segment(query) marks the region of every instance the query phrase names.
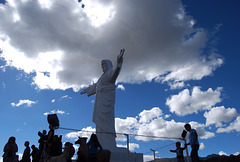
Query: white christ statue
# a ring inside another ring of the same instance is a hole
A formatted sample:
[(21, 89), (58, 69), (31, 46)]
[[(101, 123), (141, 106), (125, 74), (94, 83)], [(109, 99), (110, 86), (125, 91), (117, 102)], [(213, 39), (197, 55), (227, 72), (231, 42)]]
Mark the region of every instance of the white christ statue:
[(93, 115), (92, 120), (96, 125), (96, 132), (98, 139), (100, 143), (103, 147), (105, 149), (112, 149), (116, 148), (116, 142), (115, 137), (116, 139), (115, 124), (115, 112), (114, 108), (115, 102), (115, 91), (116, 87), (115, 83), (121, 69), (123, 61), (123, 55), (125, 51), (124, 49), (121, 49), (119, 56), (117, 58), (117, 63), (116, 67), (113, 67), (112, 62), (109, 60), (103, 60), (101, 61), (101, 65), (103, 72), (103, 73), (96, 83), (81, 91), (81, 95), (87, 93), (88, 96), (95, 94), (95, 101)]

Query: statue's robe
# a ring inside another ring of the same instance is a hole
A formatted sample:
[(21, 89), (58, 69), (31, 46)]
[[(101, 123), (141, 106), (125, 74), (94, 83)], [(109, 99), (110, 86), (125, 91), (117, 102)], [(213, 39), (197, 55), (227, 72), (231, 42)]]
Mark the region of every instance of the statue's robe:
[(92, 85), (85, 89), (86, 92), (88, 96), (90, 96), (94, 94), (96, 94), (93, 114), (92, 120), (96, 125), (96, 133), (99, 140), (99, 141), (103, 147), (110, 149), (112, 147), (116, 147), (116, 143), (115, 138), (116, 138), (115, 125), (115, 111), (114, 107), (115, 103), (115, 93), (116, 87), (115, 82), (117, 78), (121, 68), (121, 64), (119, 65), (115, 68), (112, 67), (112, 65), (111, 61), (107, 60), (103, 60), (107, 65), (107, 71), (102, 74), (102, 75), (96, 83)]

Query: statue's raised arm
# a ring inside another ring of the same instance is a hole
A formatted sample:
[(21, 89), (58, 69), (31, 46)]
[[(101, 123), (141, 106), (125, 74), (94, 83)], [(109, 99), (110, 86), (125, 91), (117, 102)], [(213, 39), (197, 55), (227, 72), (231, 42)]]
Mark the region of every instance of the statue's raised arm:
[(123, 62), (123, 57), (125, 50), (126, 49), (122, 49), (121, 48), (120, 53), (117, 58), (117, 65), (115, 70), (112, 76), (112, 78), (110, 82), (114, 84), (115, 84), (117, 78), (120, 72)]
[(123, 56), (125, 51), (125, 49), (121, 49), (120, 52), (120, 53), (117, 58), (117, 62), (118, 64), (122, 64), (123, 60)]

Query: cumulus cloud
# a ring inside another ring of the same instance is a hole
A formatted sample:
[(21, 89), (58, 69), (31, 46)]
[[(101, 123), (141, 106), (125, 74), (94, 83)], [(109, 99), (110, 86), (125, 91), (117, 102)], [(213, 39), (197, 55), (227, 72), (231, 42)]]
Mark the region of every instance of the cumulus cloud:
[(19, 102), (17, 103), (12, 102), (11, 105), (13, 107), (18, 107), (24, 105), (26, 105), (26, 107), (31, 107), (32, 105), (37, 103), (37, 101), (32, 101), (27, 99), (25, 100), (19, 100)]
[(53, 110), (49, 112), (45, 112), (44, 115), (46, 116), (50, 114), (70, 114), (65, 112), (66, 111), (61, 110), (57, 109), (59, 110)]
[(190, 124), (192, 128), (196, 129), (196, 130), (198, 134), (201, 139), (207, 139), (211, 138), (215, 136), (215, 133), (207, 131), (204, 129), (206, 127), (205, 124), (198, 123), (198, 122), (193, 121), (188, 124)]
[(167, 99), (166, 104), (168, 106), (169, 106), (171, 112), (181, 116), (188, 115), (186, 114), (198, 113), (198, 111), (204, 110), (208, 110), (217, 103), (219, 103), (221, 100), (220, 95), (221, 97), (221, 92), (222, 88), (220, 88), (220, 87), (215, 90), (214, 90), (210, 88), (206, 91), (201, 91), (200, 87), (196, 86), (194, 87), (193, 88), (191, 93), (189, 90), (190, 89), (185, 89), (177, 94), (178, 95), (173, 95)]
[[(181, 134), (184, 128), (185, 123), (179, 122), (177, 122), (173, 120), (165, 120), (164, 116), (161, 109), (156, 107), (153, 108), (149, 110), (145, 110), (138, 114), (138, 116), (134, 117), (128, 117), (124, 119), (119, 118), (115, 118), (115, 125), (117, 136), (116, 140), (119, 142), (126, 142), (126, 136), (123, 134), (129, 134), (129, 138), (134, 138), (137, 140), (145, 141), (158, 140), (165, 140), (163, 139), (173, 140), (181, 138)], [(192, 127), (192, 128), (196, 129), (198, 134), (199, 138), (204, 139), (206, 139), (211, 138), (215, 136), (215, 134), (211, 132), (205, 130), (205, 124), (201, 124), (193, 121), (191, 122), (190, 123)], [(66, 139), (67, 138), (77, 139), (78, 136), (90, 137), (91, 133), (95, 132), (95, 128), (89, 127), (85, 128), (83, 128), (82, 131), (75, 132), (71, 132), (66, 135)], [(131, 147), (138, 148), (136, 144)], [(155, 113), (157, 112), (159, 113), (156, 117)], [(143, 119), (147, 119), (148, 120), (143, 120)], [(178, 133), (175, 132), (180, 132)]]
[[(90, 84), (95, 81), (101, 74), (100, 60), (108, 58), (115, 63), (120, 49), (125, 47), (124, 64), (117, 81), (127, 83), (137, 83), (154, 80), (161, 82), (166, 82), (173, 88), (183, 87), (188, 80), (199, 80), (206, 76), (211, 75), (214, 70), (223, 64), (223, 58), (216, 53), (210, 48), (208, 53), (203, 53), (204, 49), (208, 41), (207, 32), (203, 29), (194, 27), (194, 18), (186, 14), (183, 4), (177, 0), (170, 1), (168, 0), (147, 2), (143, 0), (135, 0), (129, 1), (125, 0), (117, 1), (110, 0), (106, 1), (98, 0), (94, 1), (86, 1), (84, 9), (76, 0), (68, 1), (62, 0), (42, 1), (28, 0), (26, 1), (9, 1), (0, 7), (0, 47), (2, 51), (0, 57), (7, 63), (3, 66), (10, 66), (23, 71), (29, 74), (35, 74), (31, 83), (35, 85), (40, 89), (63, 89), (72, 88), (77, 91), (81, 88)], [(197, 68), (198, 73), (195, 73)]]
[[(123, 133), (128, 134), (135, 133), (135, 127), (136, 129), (138, 122), (137, 124), (137, 119), (133, 117), (127, 117), (126, 119), (116, 118), (115, 117), (115, 122), (116, 132), (119, 133)], [(127, 140), (125, 136), (126, 135), (117, 134), (117, 140), (120, 141), (125, 141)]]
[[(125, 119), (116, 118), (115, 123), (116, 127), (116, 131), (117, 133), (121, 133), (132, 134), (135, 139), (144, 141), (169, 139), (176, 139), (181, 138), (181, 132), (183, 131), (185, 123), (179, 122), (177, 122), (173, 120), (167, 120), (165, 119), (161, 109), (155, 107), (150, 110), (145, 110), (141, 112), (138, 116), (134, 117), (128, 117)], [(197, 130), (198, 134), (201, 139), (206, 139), (211, 138), (215, 136), (215, 134), (211, 132), (205, 130), (205, 124), (201, 124), (196, 122), (190, 122), (191, 126), (195, 129)], [(120, 141), (126, 141), (126, 137), (124, 136), (118, 136), (117, 140)], [(175, 133), (178, 132), (180, 133)]]
[[(212, 55), (208, 59), (208, 61), (206, 61), (206, 58), (201, 58), (204, 60), (195, 62), (190, 62), (189, 64), (185, 65), (174, 71), (173, 71), (166, 75), (162, 81), (163, 82), (168, 82), (169, 86), (170, 84), (171, 89), (175, 89), (184, 87), (184, 81), (191, 80), (200, 80), (205, 76), (211, 75), (213, 71), (219, 66), (223, 63), (223, 60), (219, 58), (216, 58), (216, 56)], [(197, 74), (196, 72), (197, 70)]]
[(86, 138), (90, 139), (91, 134), (95, 132), (96, 131), (95, 128), (89, 127), (85, 127), (87, 128), (84, 128), (80, 131), (67, 133), (65, 136), (66, 138), (76, 140), (79, 138), (77, 137), (88, 137)]
[(238, 116), (237, 110), (234, 108), (226, 108), (223, 106), (219, 107), (215, 107), (213, 108), (209, 111), (204, 113), (204, 117), (206, 118), (206, 125), (208, 126), (215, 123), (216, 127), (220, 127), (224, 125), (223, 124), (222, 122), (225, 122), (226, 123), (231, 121), (234, 117)]
[(233, 131), (240, 132), (240, 126), (239, 128), (240, 122), (240, 116), (239, 116), (235, 119), (237, 120), (235, 120), (231, 123), (230, 124), (230, 125), (224, 128), (222, 127), (223, 128), (218, 128), (217, 131), (217, 133), (221, 133), (225, 132), (229, 133)]
[(139, 120), (140, 123), (147, 123), (151, 121), (152, 120), (157, 117), (162, 116), (162, 110), (157, 107), (155, 107), (150, 110), (143, 110), (139, 115), (140, 119)]

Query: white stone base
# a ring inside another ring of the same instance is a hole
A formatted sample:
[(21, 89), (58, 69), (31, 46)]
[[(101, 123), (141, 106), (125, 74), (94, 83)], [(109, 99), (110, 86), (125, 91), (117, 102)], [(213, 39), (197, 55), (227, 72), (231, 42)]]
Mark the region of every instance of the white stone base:
[(117, 147), (117, 149), (111, 150), (111, 155), (110, 162), (143, 162), (143, 154), (141, 153), (134, 153), (129, 151), (125, 148), (121, 148)]

